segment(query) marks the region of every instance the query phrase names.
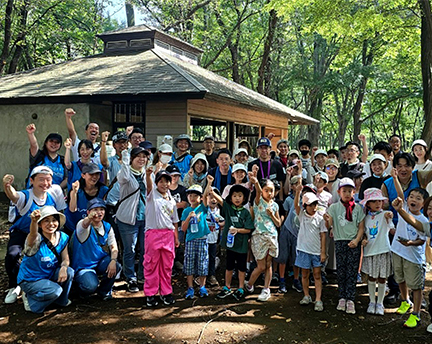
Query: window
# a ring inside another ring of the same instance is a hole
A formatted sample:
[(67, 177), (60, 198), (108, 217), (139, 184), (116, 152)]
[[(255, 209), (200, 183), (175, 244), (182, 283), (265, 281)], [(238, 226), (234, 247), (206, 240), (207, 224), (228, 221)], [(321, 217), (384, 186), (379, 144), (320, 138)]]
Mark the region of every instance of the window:
[(132, 126), (140, 128), (145, 132), (145, 103), (114, 103), (113, 108), (113, 122), (114, 132), (118, 130), (125, 130), (127, 126)]
[(216, 142), (227, 142), (227, 130), (226, 123), (207, 119), (202, 119), (194, 117), (191, 117), (191, 125), (192, 141), (201, 142), (203, 141), (205, 136), (210, 135), (215, 137)]

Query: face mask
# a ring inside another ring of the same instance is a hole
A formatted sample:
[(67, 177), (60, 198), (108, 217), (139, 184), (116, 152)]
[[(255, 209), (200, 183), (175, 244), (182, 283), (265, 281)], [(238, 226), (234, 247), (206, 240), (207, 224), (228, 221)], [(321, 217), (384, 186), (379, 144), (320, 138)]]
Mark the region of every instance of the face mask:
[(166, 155), (161, 155), (160, 160), (160, 161), (162, 164), (166, 164), (170, 162), (169, 161), (171, 160), (171, 157)]
[(309, 154), (309, 150), (301, 150), (300, 152), (302, 156), (307, 156)]

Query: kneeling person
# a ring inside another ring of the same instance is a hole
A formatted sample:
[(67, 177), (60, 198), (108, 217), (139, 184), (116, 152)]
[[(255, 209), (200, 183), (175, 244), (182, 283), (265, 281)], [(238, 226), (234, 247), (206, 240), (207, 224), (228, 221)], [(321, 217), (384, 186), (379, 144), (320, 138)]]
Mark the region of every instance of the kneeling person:
[[(96, 198), (89, 201), (87, 207), (87, 217), (78, 222), (77, 226), (72, 238), (72, 254), (71, 265), (76, 272), (75, 280), (82, 296), (88, 296), (96, 292), (104, 300), (112, 299), (112, 288), (115, 281), (115, 277), (121, 270), (121, 266), (117, 261), (118, 249), (114, 233), (109, 223), (102, 220), (105, 214), (106, 206), (105, 202), (100, 199)], [(102, 276), (100, 283), (98, 276)]]

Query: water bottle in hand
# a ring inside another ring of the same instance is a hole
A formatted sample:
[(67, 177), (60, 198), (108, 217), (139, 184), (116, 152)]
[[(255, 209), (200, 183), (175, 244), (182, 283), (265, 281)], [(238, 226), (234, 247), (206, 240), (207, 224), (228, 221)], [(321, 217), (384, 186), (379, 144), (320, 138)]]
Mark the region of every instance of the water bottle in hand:
[(235, 234), (233, 234), (230, 232), (231, 228), (235, 228), (234, 227), (230, 227), (230, 229), (227, 234), (227, 248), (232, 248), (234, 245)]
[(190, 219), (190, 223), (189, 221), (191, 233), (197, 233), (199, 229), (198, 226), (198, 220), (196, 216), (192, 216)]

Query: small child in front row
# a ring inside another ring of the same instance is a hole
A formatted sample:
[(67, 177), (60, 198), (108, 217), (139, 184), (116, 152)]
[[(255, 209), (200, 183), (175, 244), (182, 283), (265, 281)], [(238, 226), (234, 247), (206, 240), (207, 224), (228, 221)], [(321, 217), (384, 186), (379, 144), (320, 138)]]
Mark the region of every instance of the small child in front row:
[(257, 278), (264, 272), (265, 275), (264, 287), (258, 297), (257, 301), (267, 301), (270, 297), (270, 284), (272, 277), (272, 260), (278, 256), (278, 236), (277, 227), (281, 227), (281, 220), (279, 214), (279, 206), (273, 199), (275, 192), (275, 187), (272, 181), (268, 179), (263, 179), (260, 184), (252, 171), (249, 175), (250, 181), (255, 185), (256, 195), (254, 202), (253, 209), (254, 221), (255, 229), (252, 234), (251, 243), (252, 252), (257, 262), (257, 266), (252, 273), (248, 282), (245, 287), (249, 293), (253, 293), (254, 289), (254, 284)]
[[(226, 262), (225, 285), (220, 293), (217, 294), (217, 298), (225, 298), (231, 294), (237, 300), (241, 300), (244, 296), (244, 286), (248, 248), (249, 233), (254, 229), (253, 221), (249, 211), (243, 207), (248, 202), (249, 196), (249, 190), (241, 185), (233, 185), (226, 200), (222, 200), (222, 198), (214, 192), (210, 191), (211, 195), (216, 198), (218, 204), (222, 205), (222, 214), (225, 220), (225, 225), (222, 233), (221, 242), (221, 246), (226, 248)], [(239, 281), (239, 288), (233, 293), (231, 286), (233, 271), (237, 266)], [(234, 235), (234, 242), (232, 247), (227, 247), (227, 239), (228, 231)]]
[[(220, 229), (224, 227), (225, 222), (224, 218), (220, 214), (220, 209), (218, 203), (216, 199), (212, 194), (208, 194), (207, 199), (208, 208), (207, 217), (207, 223), (209, 227), (210, 233), (207, 238), (208, 240), (209, 262), (208, 267), (208, 277), (207, 281), (210, 286), (213, 287), (220, 285), (216, 278), (216, 262)], [(221, 196), (220, 192), (216, 187), (212, 187), (213, 192), (219, 196)]]
[(302, 199), (303, 209), (301, 209), (299, 204), (302, 187), (301, 182), (295, 186), (296, 192), (294, 202), (296, 213), (299, 219), (300, 225), (297, 244), (297, 255), (295, 265), (302, 269), (302, 283), (304, 296), (300, 303), (302, 305), (307, 305), (313, 301), (309, 292), (309, 281), (310, 269), (312, 269), (315, 284), (316, 298), (314, 309), (316, 311), (324, 311), (323, 303), (321, 299), (322, 293), (322, 286), (321, 267), (326, 259), (326, 236), (327, 230), (325, 222), (322, 215), (318, 211), (319, 198), (312, 192), (307, 192), (303, 194)]
[[(207, 204), (207, 197), (211, 184), (207, 183), (207, 187), (203, 196), (202, 186), (196, 184), (189, 187), (186, 192), (190, 206), (185, 209), (182, 214), (182, 230), (186, 233), (185, 240), (185, 245), (184, 264), (183, 271), (187, 277), (188, 288), (185, 297), (187, 299), (194, 299), (193, 276), (195, 275), (199, 276), (199, 282), (200, 286), (199, 293), (199, 297), (208, 297), (208, 292), (205, 286), (206, 281), (206, 277), (208, 273), (208, 265), (209, 257), (207, 237), (210, 232), (206, 219), (208, 211)], [(193, 218), (196, 223), (191, 223)]]
[[(383, 211), (383, 205), (388, 199), (384, 197), (381, 190), (377, 188), (369, 188), (364, 191), (364, 199), (360, 202), (365, 208), (366, 217), (365, 218), (365, 231), (366, 239), (363, 239), (362, 244), (364, 248), (362, 267), (361, 268), (362, 272), (368, 275), (368, 289), (370, 301), (366, 312), (370, 314), (384, 315), (384, 307), (383, 302), (385, 294), (386, 280), (392, 272), (389, 235), (389, 231), (394, 232), (394, 225), (392, 221), (393, 214), (389, 211)], [(375, 295), (377, 281), (378, 279), (378, 292), (377, 299)]]
[(364, 234), (364, 219), (365, 215), (361, 206), (355, 203), (354, 198), (356, 189), (353, 181), (349, 178), (344, 177), (340, 181), (338, 191), (340, 197), (340, 201), (331, 205), (324, 216), (326, 222), (326, 226), (329, 230), (329, 237), (334, 237), (336, 258), (339, 299), (337, 310), (344, 311), (349, 314), (355, 314), (355, 303), (356, 285), (358, 270), (360, 262), (361, 249), (359, 244)]
[(144, 270), (145, 279), (144, 288), (144, 292), (147, 298), (146, 303), (148, 307), (154, 307), (158, 305), (156, 294), (160, 293), (160, 300), (166, 305), (171, 305), (175, 303), (172, 293), (171, 277), (175, 254), (175, 248), (179, 247), (178, 232), (178, 214), (175, 200), (170, 193), (169, 188), (172, 178), (166, 170), (157, 171), (154, 182), (152, 181), (153, 167), (149, 167), (146, 171), (147, 192), (145, 213), (146, 223), (145, 239)]
[[(429, 230), (429, 221), (421, 212), (423, 208), (425, 201), (429, 196), (426, 190), (418, 187), (410, 190), (405, 205), (403, 198), (403, 191), (398, 179), (393, 177), (398, 196), (392, 203), (393, 207), (399, 214), (399, 220), (396, 229), (395, 237), (391, 246), (393, 267), (395, 280), (399, 285), (401, 300), (401, 304), (397, 311), (398, 314), (406, 314), (413, 307), (413, 311), (408, 319), (404, 324), (404, 327), (411, 328), (416, 328), (420, 320), (420, 310), (422, 298), (422, 289), (424, 282), (423, 264), (425, 252), (425, 245), (426, 237), (424, 233)], [(413, 298), (413, 304), (409, 299), (408, 287), (412, 290)]]

